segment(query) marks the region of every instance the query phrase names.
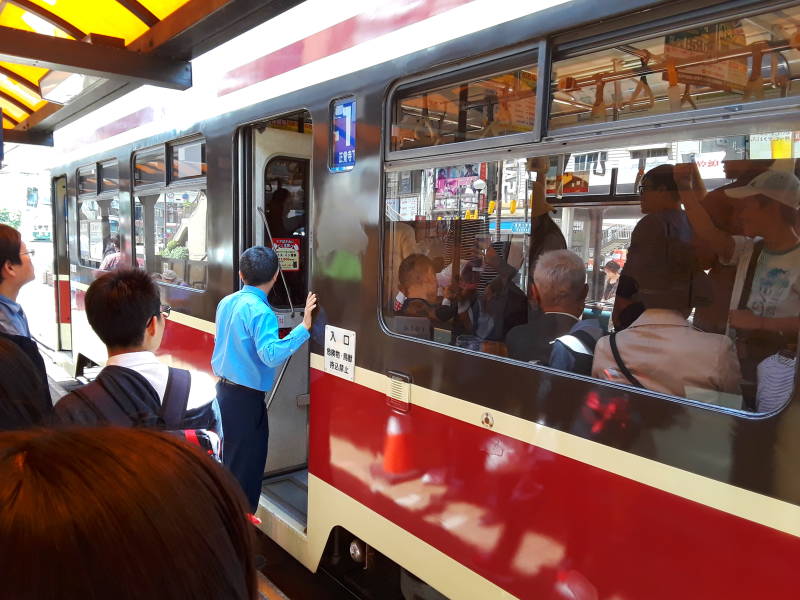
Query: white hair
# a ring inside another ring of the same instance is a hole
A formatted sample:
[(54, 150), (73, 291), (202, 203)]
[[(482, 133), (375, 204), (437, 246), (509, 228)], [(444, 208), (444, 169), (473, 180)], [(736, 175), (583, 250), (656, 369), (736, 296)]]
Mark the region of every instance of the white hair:
[(533, 280), (544, 304), (557, 305), (567, 302), (583, 301), (586, 277), (586, 272), (583, 260), (575, 253), (569, 250), (554, 250), (543, 253), (537, 260), (534, 271)]

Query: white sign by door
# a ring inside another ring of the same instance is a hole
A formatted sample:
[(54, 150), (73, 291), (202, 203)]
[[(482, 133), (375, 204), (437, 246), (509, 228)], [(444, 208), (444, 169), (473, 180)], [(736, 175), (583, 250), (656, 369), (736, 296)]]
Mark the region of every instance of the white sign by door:
[(353, 381), (355, 371), (356, 332), (331, 326), (326, 324), (325, 333), (325, 372), (331, 374)]

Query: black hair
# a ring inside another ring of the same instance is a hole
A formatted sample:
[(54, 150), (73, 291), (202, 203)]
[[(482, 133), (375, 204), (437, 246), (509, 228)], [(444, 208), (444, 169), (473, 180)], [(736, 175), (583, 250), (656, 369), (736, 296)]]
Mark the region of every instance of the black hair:
[(257, 286), (271, 281), (277, 272), (279, 264), (277, 255), (273, 249), (262, 246), (254, 246), (244, 251), (240, 257), (239, 266), (244, 283), (248, 285)]
[[(248, 522), (246, 500), (231, 474), (196, 448), (171, 435), (142, 428), (96, 428), (40, 429), (0, 433), (0, 539), (12, 552), (4, 552), (0, 568), (4, 596), (18, 600), (45, 598), (90, 598), (183, 600), (187, 598), (253, 600), (258, 597), (255, 563), (255, 528)], [(57, 550), (59, 559), (46, 569), (41, 569), (41, 556)]]
[(399, 286), (404, 292), (408, 291), (409, 286), (421, 282), (424, 274), (434, 270), (432, 262), (430, 258), (422, 254), (411, 254), (402, 261), (399, 267), (398, 274)]
[(49, 401), (49, 393), (37, 368), (33, 362), (17, 344), (4, 336), (0, 336), (0, 431), (27, 429), (48, 424), (52, 421), (53, 407)]
[(612, 260), (613, 261), (609, 261), (604, 265), (603, 269), (607, 269), (616, 273), (620, 272), (621, 268), (619, 264), (616, 262)]
[(653, 168), (643, 175), (641, 182), (642, 186), (648, 188), (661, 189), (672, 192), (678, 192), (678, 188), (674, 176), (674, 166), (670, 164), (664, 164)]
[(106, 346), (114, 348), (130, 348), (142, 343), (146, 326), (153, 315), (160, 319), (160, 297), (158, 288), (148, 273), (139, 269), (121, 269), (101, 275), (90, 285), (85, 297), (86, 312), (89, 323)]
[(0, 283), (2, 280), (2, 267), (8, 262), (17, 265), (22, 263), (20, 254), (21, 246), (21, 234), (14, 228), (4, 224), (0, 224)]

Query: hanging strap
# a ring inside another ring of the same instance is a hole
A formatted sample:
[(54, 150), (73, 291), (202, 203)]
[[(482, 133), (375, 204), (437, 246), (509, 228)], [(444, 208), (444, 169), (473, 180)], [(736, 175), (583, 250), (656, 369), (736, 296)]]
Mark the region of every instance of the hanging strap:
[(169, 375), (166, 387), (160, 415), (167, 429), (178, 429), (183, 421), (188, 401), (191, 384), (191, 373), (187, 370), (169, 367)]
[(634, 385), (640, 388), (647, 389), (638, 380), (628, 368), (625, 364), (619, 352), (616, 342), (616, 331), (609, 336), (610, 345), (613, 356), (618, 366), (627, 379)]

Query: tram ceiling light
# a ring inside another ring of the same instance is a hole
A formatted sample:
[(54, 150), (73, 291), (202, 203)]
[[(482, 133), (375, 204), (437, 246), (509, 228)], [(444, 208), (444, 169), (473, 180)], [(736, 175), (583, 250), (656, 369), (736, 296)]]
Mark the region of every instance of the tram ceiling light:
[(63, 105), (67, 104), (79, 96), (90, 91), (95, 89), (108, 80), (100, 77), (85, 75), (78, 73), (71, 73), (60, 71), (50, 71), (41, 78), (40, 85), (42, 92), (42, 98), (51, 102)]

